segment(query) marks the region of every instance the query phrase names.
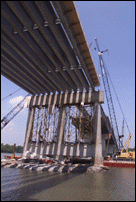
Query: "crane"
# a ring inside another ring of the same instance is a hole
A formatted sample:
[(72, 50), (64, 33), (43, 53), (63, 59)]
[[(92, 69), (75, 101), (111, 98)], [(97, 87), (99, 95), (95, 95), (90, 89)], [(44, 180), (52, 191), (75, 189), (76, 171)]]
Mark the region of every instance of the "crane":
[[(133, 135), (129, 134), (129, 136), (124, 145), (121, 151), (118, 151), (113, 155), (119, 157), (117, 158), (122, 160), (123, 159), (135, 159), (135, 151), (128, 151), (129, 145), (131, 140), (131, 136)], [(125, 148), (127, 144), (127, 148), (125, 152), (124, 151)]]
[[(122, 135), (119, 137), (123, 138), (124, 136), (124, 121), (125, 121), (123, 117), (122, 128)], [(123, 140), (120, 141), (122, 141), (121, 144), (122, 146), (123, 144)]]
[(27, 94), (13, 109), (4, 117), (3, 118), (1, 121), (1, 130), (16, 116), (24, 107), (25, 101), (27, 96), (31, 95), (29, 94)]
[(100, 51), (99, 46), (97, 40), (97, 38), (95, 38), (96, 46), (98, 50), (98, 53), (100, 65), (101, 71), (104, 87), (105, 92), (106, 96), (106, 98), (108, 106), (109, 113), (111, 125), (111, 129), (110, 133), (111, 133), (116, 145), (117, 149), (121, 147), (122, 147), (122, 141), (120, 140), (122, 136), (119, 135), (119, 133), (116, 117), (113, 103), (110, 87), (108, 77), (107, 71), (103, 60), (102, 53), (107, 51), (109, 50)]

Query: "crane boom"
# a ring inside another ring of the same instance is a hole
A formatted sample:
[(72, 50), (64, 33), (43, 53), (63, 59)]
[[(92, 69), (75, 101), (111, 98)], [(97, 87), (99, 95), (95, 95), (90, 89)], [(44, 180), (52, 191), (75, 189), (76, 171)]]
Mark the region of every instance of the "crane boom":
[(27, 95), (22, 99), (24, 100), (22, 100), (8, 113), (1, 121), (1, 130), (16, 116), (24, 107), (25, 102), (24, 102), (26, 98), (29, 94)]
[(123, 149), (124, 151), (126, 144), (127, 146), (126, 152), (128, 153), (128, 150), (131, 138), (132, 135), (130, 133), (129, 136), (122, 149), (121, 152), (123, 152)]
[[(116, 118), (115, 113), (113, 102), (111, 94), (111, 92), (109, 84), (108, 77), (105, 65), (104, 64), (103, 58), (102, 56), (102, 52), (106, 52), (108, 50), (104, 51), (100, 51), (98, 43), (96, 38), (95, 37), (96, 44), (98, 51), (99, 58), (101, 71), (104, 87), (105, 92), (106, 96), (106, 98), (108, 106), (109, 114), (110, 118), (111, 126), (112, 127), (110, 133), (111, 131), (112, 136), (115, 141), (117, 148), (123, 146), (119, 144), (121, 144), (118, 128), (117, 123), (117, 122)], [(116, 138), (113, 137), (115, 136)]]

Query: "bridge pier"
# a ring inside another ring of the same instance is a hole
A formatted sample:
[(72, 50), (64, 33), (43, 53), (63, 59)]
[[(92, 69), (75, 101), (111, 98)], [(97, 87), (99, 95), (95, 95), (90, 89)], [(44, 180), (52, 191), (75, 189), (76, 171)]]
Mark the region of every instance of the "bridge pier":
[(31, 133), (33, 125), (34, 115), (35, 109), (30, 107), (29, 108), (28, 117), (26, 129), (26, 133), (24, 145), (23, 152), (23, 158), (25, 155), (26, 150), (27, 152), (28, 146), (28, 145)]
[(57, 135), (57, 141), (58, 139), (56, 146), (57, 146), (56, 150), (56, 154), (54, 156), (56, 160), (58, 160), (62, 159), (61, 148), (63, 136), (64, 131), (65, 117), (66, 116), (65, 111), (65, 107), (63, 106), (64, 107), (60, 107), (59, 112), (58, 126)]
[(97, 166), (100, 164), (103, 164), (102, 148), (102, 137), (101, 122), (101, 108), (100, 103), (97, 102), (96, 105), (96, 109), (94, 117), (94, 135), (96, 139), (95, 142), (95, 152), (94, 165)]
[(26, 151), (29, 151), (36, 154), (41, 158), (46, 156), (50, 156), (58, 160), (63, 160), (64, 156), (68, 156), (93, 157), (95, 165), (102, 164), (103, 162), (103, 155), (105, 148), (105, 135), (102, 134), (102, 125), (101, 120), (103, 115), (101, 112), (101, 104), (104, 102), (103, 97), (103, 91), (98, 91), (96, 92), (83, 92), (67, 93), (33, 96), (31, 99), (29, 106), (29, 110), (25, 141), (24, 146), (23, 157), (25, 157)]

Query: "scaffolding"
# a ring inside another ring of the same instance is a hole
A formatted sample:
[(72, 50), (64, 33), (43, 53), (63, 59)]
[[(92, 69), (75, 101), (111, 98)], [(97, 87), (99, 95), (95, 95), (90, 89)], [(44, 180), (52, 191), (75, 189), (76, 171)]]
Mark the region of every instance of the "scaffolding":
[[(93, 126), (92, 122), (94, 113), (94, 106), (88, 105), (83, 105), (85, 106), (79, 105), (68, 105), (70, 106), (65, 106), (65, 118), (64, 122), (63, 139), (63, 143), (76, 143), (80, 142), (85, 143), (93, 142)], [(51, 113), (50, 108), (51, 107), (44, 107), (40, 106), (35, 108), (34, 116), (30, 138), (30, 141), (35, 142), (49, 142), (49, 143), (53, 142), (57, 142), (57, 131), (58, 123), (59, 111), (59, 107), (55, 106)]]
[(45, 107), (35, 107), (35, 109), (33, 125), (30, 137), (30, 140), (33, 142), (44, 142), (42, 141), (49, 142), (56, 142), (57, 140), (57, 133), (58, 115), (58, 109), (59, 108), (55, 107), (52, 114), (49, 113), (49, 108)]

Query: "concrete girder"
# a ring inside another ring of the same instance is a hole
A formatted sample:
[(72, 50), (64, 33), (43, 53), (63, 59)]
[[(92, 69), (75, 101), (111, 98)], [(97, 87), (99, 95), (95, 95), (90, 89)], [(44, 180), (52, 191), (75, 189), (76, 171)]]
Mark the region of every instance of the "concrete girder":
[[(20, 58), (15, 57), (13, 53), (7, 49), (2, 45), (1, 44), (1, 48), (10, 56), (14, 59), (15, 62), (16, 63), (14, 64), (13, 62), (12, 61), (13, 66), (17, 66), (16, 64), (18, 63), (19, 64), (21, 68), (19, 69), (20, 73), (20, 76), (23, 74), (27, 76), (29, 75), (33, 76), (34, 79), (33, 80), (30, 78), (29, 78), (37, 87), (38, 88), (42, 90), (43, 93), (45, 89), (48, 89), (49, 93), (50, 92), (50, 88), (45, 86), (46, 87), (41, 87), (44, 85), (40, 84), (40, 83), (37, 78), (35, 74), (31, 71), (30, 71), (29, 67), (28, 70), (25, 65), (18, 59)], [(7, 61), (8, 59), (6, 56), (2, 54), (2, 56), (6, 58)], [(27, 72), (26, 74), (24, 70), (27, 70), (25, 71)], [(22, 70), (23, 67), (25, 69)], [(10, 64), (11, 62), (9, 59)], [(18, 69), (18, 67), (17, 67), (17, 71)]]
[[(30, 6), (29, 6), (27, 2), (21, 1), (22, 4), (29, 14), (36, 24), (37, 24), (38, 28), (43, 36), (53, 50), (56, 55), (60, 61), (63, 67), (65, 67), (70, 76), (71, 77), (67, 77), (61, 68), (62, 67), (60, 67), (57, 65), (55, 65), (56, 67), (62, 75), (67, 82), (72, 89), (73, 87), (74, 92), (75, 91), (77, 90), (75, 84), (74, 85), (75, 81), (75, 79), (74, 77), (72, 81), (71, 78), (73, 77), (72, 73), (69, 68), (65, 62), (63, 58), (60, 54), (56, 47), (55, 46), (53, 42), (45, 31), (44, 27), (43, 26), (40, 22), (36, 17)], [(51, 58), (51, 61), (53, 61), (53, 58)], [(55, 64), (55, 61), (54, 62)]]
[(73, 46), (75, 52), (77, 56), (80, 61), (81, 65), (83, 68), (86, 74), (87, 78), (90, 83), (92, 89), (94, 90), (94, 85), (91, 78), (89, 73), (86, 67), (86, 65), (83, 60), (81, 51), (80, 50), (77, 44), (77, 42), (76, 42), (74, 37), (76, 36), (76, 37), (81, 34), (83, 33), (81, 32), (77, 35), (78, 34), (74, 35), (72, 34), (70, 28), (70, 24), (68, 24), (68, 20), (66, 18), (65, 14), (62, 10), (61, 3), (63, 2), (59, 1), (52, 1), (53, 4), (58, 14), (60, 19), (63, 24), (64, 27), (71, 42)]
[[(75, 42), (82, 45), (78, 46), (78, 50), (79, 50), (83, 58), (84, 63), (85, 62), (87, 70), (89, 71), (89, 75), (92, 79), (94, 86), (99, 86), (100, 84), (98, 76), (91, 56), (89, 46), (88, 46), (84, 31), (83, 30), (80, 19), (78, 13), (77, 11), (76, 13), (76, 6), (74, 2), (72, 1), (58, 1), (67, 23), (70, 27), (70, 31), (75, 38)], [(85, 42), (86, 40), (86, 44)]]
[[(3, 34), (1, 34), (1, 38), (6, 41), (4, 42), (6, 43), (20, 56), (32, 69), (32, 70), (36, 72), (36, 75), (33, 75), (34, 78), (35, 76), (37, 80), (38, 76), (37, 77), (38, 73), (41, 78), (41, 82), (42, 80), (43, 78), (42, 86), (43, 84), (45, 89), (48, 88), (49, 92), (55, 92), (53, 88), (54, 88), (53, 84), (49, 81), (49, 79), (44, 76), (29, 60), (15, 47), (11, 42), (10, 44), (10, 42), (6, 37), (5, 38)], [(32, 74), (33, 74), (33, 72), (27, 68), (25, 67), (24, 69)], [(6, 49), (5, 50), (6, 52)]]
[[(4, 54), (2, 54), (3, 58), (7, 58), (5, 59), (9, 61), (8, 62), (13, 64), (14, 68), (16, 65), (15, 63), (19, 63), (17, 64), (19, 64), (21, 68), (19, 69), (17, 66), (17, 70), (21, 71), (20, 72), (20, 77), (23, 74), (27, 76), (27, 75), (31, 75), (34, 79), (32, 80), (30, 77), (29, 79), (38, 86), (36, 87), (42, 90), (42, 92), (44, 92), (46, 88), (48, 93), (51, 92), (56, 92), (48, 85), (47, 87), (47, 83), (43, 82), (41, 82), (38, 80), (38, 76), (37, 76), (36, 72), (34, 72), (35, 67), (32, 72), (31, 69), (26, 67), (24, 63), (23, 65), (23, 61), (22, 63), (20, 59), (19, 61), (19, 57), (15, 57), (12, 50), (12, 52), (8, 49), (4, 47), (6, 46), (1, 45), (1, 47), (7, 54), (13, 58), (15, 62), (11, 62)], [(21, 55), (25, 62), (25, 59), (21, 53), (20, 52), (16, 50), (16, 52), (19, 56), (21, 54)], [(50, 82), (48, 83), (51, 85), (53, 85)], [(14, 48), (12, 45), (12, 49), (14, 50)], [(40, 72), (41, 76), (44, 76), (41, 74)], [(46, 80), (45, 76), (44, 79), (45, 80)], [(27, 61), (28, 63), (30, 62), (28, 61)], [(24, 70), (21, 69), (25, 68), (24, 69)]]
[[(51, 15), (51, 13), (49, 13), (49, 9), (45, 6), (47, 6), (47, 2), (45, 2), (44, 5), (42, 1), (41, 1), (37, 1), (37, 4), (41, 10), (45, 17), (48, 22), (49, 22), (50, 26), (50, 27), (56, 38), (58, 42), (62, 48), (65, 53), (66, 53), (71, 64), (73, 66), (77, 76), (79, 80), (83, 84), (87, 91), (89, 90), (89, 85), (88, 87), (87, 82), (85, 78), (83, 78), (83, 74), (82, 76), (73, 58), (68, 50), (67, 46), (66, 46), (65, 42), (61, 35), (63, 34), (59, 31), (59, 30), (57, 25), (54, 24), (53, 19)], [(64, 39), (64, 35), (63, 37)]]
[[(6, 1), (6, 2), (12, 10), (14, 13), (18, 18), (24, 26), (25, 28), (26, 26), (28, 30), (31, 35), (38, 45), (39, 47), (40, 45), (40, 47), (45, 54), (46, 56), (47, 54), (48, 58), (53, 62), (51, 63), (55, 62), (51, 55), (49, 53), (46, 49), (43, 44), (38, 38), (29, 24), (24, 18), (23, 16), (13, 3), (13, 2)], [(57, 77), (57, 80), (60, 80), (60, 84), (64, 86), (69, 92), (70, 89), (68, 87), (67, 85), (66, 87), (64, 81), (62, 84), (61, 78), (59, 78), (56, 74), (54, 70), (53, 72), (51, 68), (48, 69), (51, 69), (52, 72), (55, 77)], [(57, 65), (58, 64), (54, 63), (54, 66), (57, 67)]]
[[(55, 90), (55, 91), (59, 92), (61, 91), (56, 85), (56, 89), (51, 82), (52, 77), (48, 74), (50, 73), (48, 73), (44, 71), (44, 66), (43, 68), (42, 65), (39, 66), (39, 64), (35, 58), (30, 52), (30, 51), (28, 52), (22, 45), (14, 36), (14, 35), (11, 34), (6, 27), (3, 26), (3, 24), (1, 24), (2, 29), (6, 32), (7, 36), (17, 45), (15, 46), (19, 46), (20, 49), (25, 53), (26, 53), (26, 55), (34, 62), (32, 63), (36, 65), (40, 68), (38, 70), (37, 68), (37, 72), (46, 80), (49, 85), (54, 87)], [(49, 79), (46, 79), (44, 75), (46, 73), (46, 77), (47, 75)], [(6, 38), (6, 42), (8, 41)], [(30, 63), (32, 62), (30, 61), (29, 61)], [(54, 91), (54, 90), (52, 91), (53, 93)], [(42, 68), (41, 70), (41, 66)], [(34, 68), (35, 70), (35, 67)], [(47, 92), (48, 94), (48, 91)]]
[[(77, 58), (77, 54), (76, 50), (73, 46), (70, 41), (67, 37), (67, 32), (62, 24), (57, 24), (56, 18), (58, 15), (53, 7), (53, 2), (42, 2), (48, 9), (48, 16), (51, 12), (51, 23), (53, 15), (53, 26), (56, 31), (57, 35), (55, 36), (53, 32), (49, 23), (45, 25), (44, 21), (46, 20), (44, 15), (39, 7), (37, 2), (25, 2), (21, 1), (17, 2), (13, 2), (3, 1), (1, 5), (2, 9), (1, 10), (2, 24), (1, 28), (2, 36), (2, 46), (6, 45), (6, 48), (10, 47), (10, 51), (14, 53), (14, 54), (18, 61), (18, 55), (21, 60), (26, 67), (31, 71), (36, 73), (38, 82), (43, 86), (45, 86), (44, 91), (45, 92), (41, 91), (41, 93), (47, 93), (56, 91), (59, 92), (70, 92), (79, 90), (82, 91), (85, 89), (90, 88), (90, 81), (93, 79), (88, 80), (85, 70), (80, 65), (81, 61)], [(61, 41), (64, 41), (63, 47), (67, 49), (66, 52), (61, 46)], [(57, 38), (59, 38), (58, 34), (59, 32), (61, 36), (58, 42)], [(75, 66), (76, 64), (77, 72), (75, 72)], [(35, 87), (31, 85), (28, 89)], [(79, 43), (81, 44), (78, 48), (82, 45), (80, 40)], [(74, 62), (74, 65), (70, 61), (70, 60)], [(5, 57), (7, 54), (4, 51)], [(66, 55), (68, 51), (69, 55)], [(14, 77), (14, 72), (12, 72), (12, 73)], [(35, 88), (35, 94), (37, 91)], [(35, 80), (33, 77), (31, 79)], [(76, 13), (76, 9), (74, 12)], [(86, 56), (86, 60), (88, 60)]]
[[(47, 69), (51, 69), (51, 67), (47, 64), (46, 60), (42, 57), (41, 56), (36, 49), (24, 35), (22, 32), (16, 25), (12, 20), (5, 12), (2, 8), (1, 10), (2, 16), (8, 21), (15, 30), (17, 30), (17, 32), (25, 42), (31, 49), (39, 58), (43, 63), (44, 64), (49, 68)], [(46, 71), (44, 70), (39, 66), (39, 68), (43, 74), (44, 76), (44, 74), (48, 76), (47, 77), (51, 78), (50, 79), (55, 85), (56, 86), (61, 90), (59, 91), (65, 92), (65, 90), (62, 83), (62, 85), (59, 85), (55, 80), (55, 79), (52, 79), (52, 78), (47, 71), (46, 69)], [(54, 70), (53, 74), (55, 78), (57, 79), (57, 75), (55, 71)], [(59, 77), (58, 80), (60, 80)]]

